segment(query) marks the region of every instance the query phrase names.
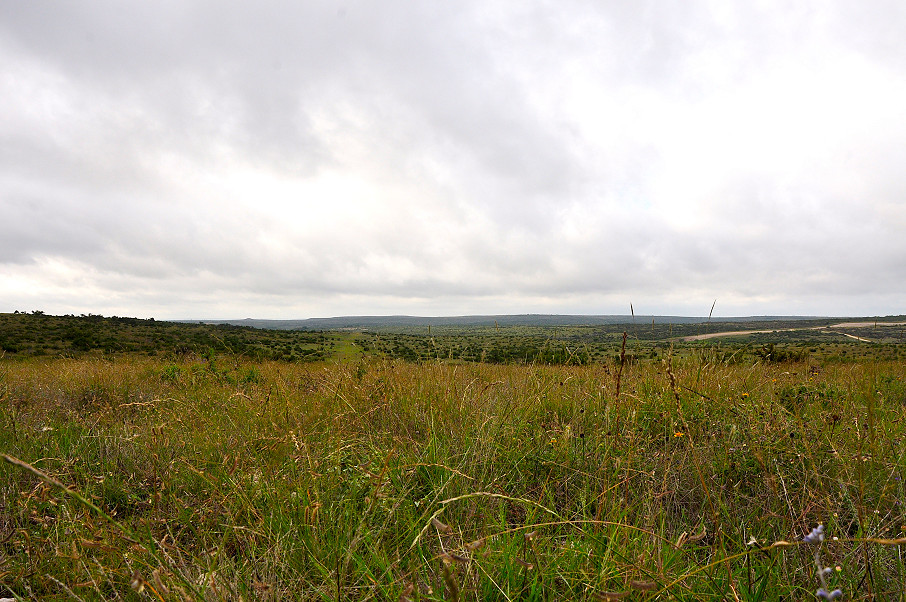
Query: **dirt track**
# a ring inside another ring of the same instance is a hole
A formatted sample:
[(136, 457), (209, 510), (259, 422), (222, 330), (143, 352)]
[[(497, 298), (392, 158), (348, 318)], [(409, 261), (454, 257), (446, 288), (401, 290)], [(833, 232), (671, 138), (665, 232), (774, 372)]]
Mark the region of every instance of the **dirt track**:
[(743, 331), (729, 331), (705, 334), (683, 337), (682, 340), (687, 341), (694, 341), (729, 336), (739, 336), (755, 334), (781, 332), (785, 332), (801, 330), (813, 330), (825, 327), (810, 327), (808, 328), (803, 328), (755, 330)]
[[(841, 323), (824, 326), (797, 328), (736, 331), (728, 331), (683, 337), (682, 341), (691, 341), (702, 340), (721, 337), (780, 332), (788, 332), (806, 330), (814, 330), (844, 328), (857, 328), (879, 326), (891, 326), (906, 325), (906, 322), (849, 322), (847, 323)], [(872, 342), (871, 340), (840, 332), (839, 334), (865, 342)]]

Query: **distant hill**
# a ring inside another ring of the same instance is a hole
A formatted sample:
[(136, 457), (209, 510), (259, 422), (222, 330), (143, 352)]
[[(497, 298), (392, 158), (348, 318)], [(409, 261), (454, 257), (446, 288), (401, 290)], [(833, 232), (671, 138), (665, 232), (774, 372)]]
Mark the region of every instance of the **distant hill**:
[(517, 315), (481, 315), (442, 317), (431, 317), (399, 315), (395, 316), (350, 316), (288, 320), (255, 319), (251, 318), (228, 320), (179, 320), (186, 323), (225, 324), (265, 329), (292, 330), (318, 330), (363, 329), (441, 326), (529, 326), (586, 326), (628, 324), (689, 324), (741, 322), (769, 322), (831, 319), (814, 316), (779, 316), (723, 317), (710, 319), (705, 317), (639, 315), (575, 315), (521, 314)]

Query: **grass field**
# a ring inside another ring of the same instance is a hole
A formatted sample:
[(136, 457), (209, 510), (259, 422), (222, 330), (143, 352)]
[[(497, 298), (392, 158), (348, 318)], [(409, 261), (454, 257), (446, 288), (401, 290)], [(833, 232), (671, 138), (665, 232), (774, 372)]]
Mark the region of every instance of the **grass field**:
[[(904, 547), (906, 365), (898, 361), (737, 363), (699, 347), (697, 352), (634, 363), (573, 366), (514, 365), (363, 358), (342, 362), (253, 362), (234, 355), (36, 357), (0, 360), (0, 449), (9, 459), (0, 466), (0, 596), (28, 599), (265, 600), (768, 600), (813, 598), (820, 584), (815, 561), (830, 568), (827, 588), (842, 588), (846, 599), (901, 600), (906, 586)], [(820, 522), (828, 537), (820, 546), (801, 541)]]

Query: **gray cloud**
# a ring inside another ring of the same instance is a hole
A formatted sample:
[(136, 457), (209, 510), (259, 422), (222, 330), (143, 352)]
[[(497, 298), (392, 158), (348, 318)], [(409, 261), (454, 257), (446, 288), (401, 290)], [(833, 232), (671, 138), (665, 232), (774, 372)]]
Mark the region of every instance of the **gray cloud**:
[(175, 3), (8, 3), (0, 8), (0, 269), (6, 274), (0, 295), (10, 307), (177, 317), (246, 315), (284, 317), (349, 313), (624, 312), (630, 300), (652, 313), (703, 313), (718, 296), (729, 313), (896, 313), (905, 290), (903, 140), (906, 135), (906, 54), (898, 40), (906, 13), (897, 3), (761, 3), (754, 5), (572, 2), (524, 5), (507, 1), (442, 5), (384, 2), (240, 4), (195, 0)]

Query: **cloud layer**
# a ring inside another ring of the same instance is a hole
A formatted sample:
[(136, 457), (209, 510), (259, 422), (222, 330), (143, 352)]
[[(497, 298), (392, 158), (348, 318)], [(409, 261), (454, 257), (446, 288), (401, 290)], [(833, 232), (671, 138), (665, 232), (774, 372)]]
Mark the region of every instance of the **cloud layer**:
[(228, 3), (188, 0), (169, 3), (6, 3), (0, 13), (0, 308), (166, 317), (300, 317), (350, 314), (625, 313), (630, 303), (645, 313), (706, 314), (715, 297), (721, 314), (903, 314), (906, 295), (906, 45), (906, 9), (894, 2), (764, 2), (736, 7), (725, 3), (469, 2), (450, 4), (395, 2)]

